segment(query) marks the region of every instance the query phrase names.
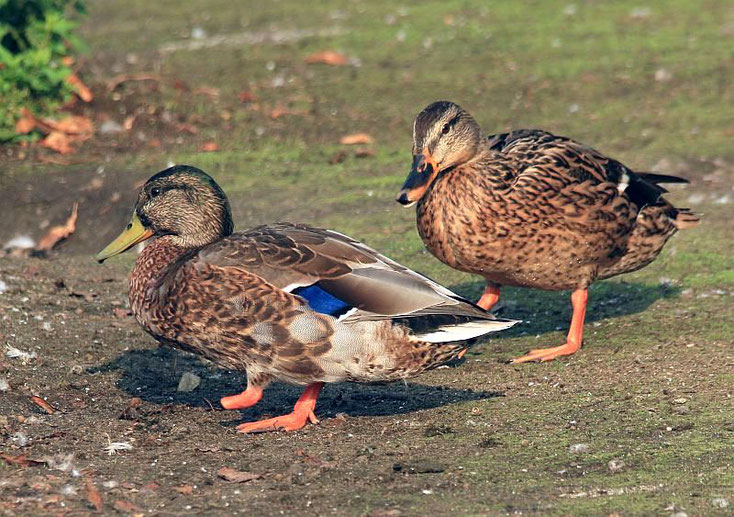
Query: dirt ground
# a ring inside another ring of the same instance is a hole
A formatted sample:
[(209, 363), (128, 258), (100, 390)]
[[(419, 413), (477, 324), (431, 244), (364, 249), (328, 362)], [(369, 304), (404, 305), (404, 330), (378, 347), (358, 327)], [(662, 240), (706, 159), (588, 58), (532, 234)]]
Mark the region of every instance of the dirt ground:
[[(44, 257), (0, 250), (0, 514), (5, 515), (350, 515), (378, 517), (433, 515), (730, 516), (734, 502), (734, 266), (732, 115), (731, 9), (724, 2), (693, 10), (686, 2), (656, 2), (646, 11), (634, 2), (595, 4), (539, 3), (534, 9), (499, 3), (489, 13), (482, 2), (434, 2), (429, 9), (384, 2), (333, 2), (315, 7), (290, 0), (259, 5), (244, 15), (225, 1), (94, 2), (83, 33), (92, 48), (81, 68), (96, 97), (92, 104), (70, 109), (93, 119), (96, 127), (134, 115), (131, 129), (97, 135), (63, 158), (37, 146), (0, 148), (0, 249), (17, 235), (37, 239), (68, 216), (74, 201), (80, 203), (77, 231)], [(128, 310), (126, 278), (135, 258), (131, 253), (98, 266), (92, 256), (123, 228), (141, 182), (171, 162), (196, 164), (214, 175), (230, 196), (238, 229), (281, 219), (327, 226), (350, 234), (473, 299), (482, 291), (479, 279), (450, 270), (427, 254), (415, 232), (415, 215), (392, 201), (410, 164), (410, 124), (417, 109), (441, 96), (461, 99), (488, 128), (543, 127), (587, 141), (629, 163), (690, 178), (693, 184), (671, 190), (671, 200), (705, 214), (702, 227), (677, 234), (657, 261), (642, 271), (592, 286), (585, 347), (573, 357), (547, 364), (509, 365), (508, 360), (532, 348), (560, 343), (569, 318), (568, 294), (504, 289), (502, 314), (524, 322), (474, 347), (462, 362), (431, 371), (406, 383), (326, 385), (315, 410), (320, 422), (293, 433), (237, 434), (237, 423), (288, 412), (300, 394), (296, 387), (275, 383), (255, 408), (225, 412), (217, 401), (246, 387), (245, 376), (155, 344), (134, 322)], [(304, 65), (305, 55), (336, 47), (352, 59), (345, 68)], [(365, 131), (377, 141), (359, 150), (338, 144), (341, 135)], [(121, 74), (153, 74), (154, 79), (113, 84)], [(200, 383), (190, 391), (178, 390), (182, 378), (194, 374)], [(691, 24), (701, 28), (696, 38), (680, 39)], [(203, 144), (218, 143), (219, 152), (201, 152)], [(243, 90), (253, 93), (258, 101), (241, 101)], [(492, 48), (479, 64), (476, 49)], [(492, 99), (479, 85), (492, 85)]]
[[(630, 331), (651, 323), (640, 318), (652, 304), (662, 313), (674, 312), (665, 322), (681, 337), (644, 347), (595, 339), (573, 358), (552, 364), (508, 366), (509, 351), (528, 349), (528, 330), (478, 345), (461, 364), (430, 372), (405, 384), (327, 386), (316, 408), (321, 422), (291, 434), (239, 435), (233, 428), (239, 422), (287, 412), (300, 393), (297, 388), (278, 384), (267, 390), (264, 401), (250, 411), (223, 411), (217, 399), (242, 390), (246, 383), (245, 375), (221, 370), (190, 355), (158, 347), (137, 326), (127, 310), (126, 277), (133, 257), (100, 266), (87, 254), (72, 251), (90, 247), (100, 238), (83, 234), (48, 257), (0, 257), (0, 279), (5, 283), (0, 298), (0, 332), (5, 354), (0, 361), (0, 375), (8, 384), (0, 399), (0, 436), (3, 442), (2, 510), (5, 515), (76, 514), (94, 512), (97, 504), (103, 513), (169, 515), (225, 515), (324, 514), (373, 516), (475, 514), (665, 514), (684, 507), (694, 515), (727, 515), (725, 504), (732, 500), (732, 459), (734, 452), (731, 340), (695, 339), (694, 327), (715, 323), (731, 309), (730, 295), (708, 298), (705, 307), (685, 308), (678, 289), (607, 283), (588, 325), (595, 330), (607, 318)], [(37, 199), (87, 183), (89, 178), (56, 176), (44, 183), (34, 182)], [(555, 295), (539, 293), (532, 300), (538, 308), (511, 314), (529, 319)], [(184, 373), (194, 373), (202, 383), (191, 392), (176, 390)], [(224, 480), (221, 468), (254, 474), (254, 479), (241, 483)], [(529, 331), (550, 340), (548, 322), (527, 323)], [(84, 213), (101, 213), (106, 204), (87, 199)], [(52, 414), (32, 401), (34, 395), (50, 403)], [(551, 321), (565, 321), (568, 311), (550, 314)], [(13, 357), (15, 349), (32, 354), (33, 358)], [(612, 307), (629, 304), (627, 315)]]

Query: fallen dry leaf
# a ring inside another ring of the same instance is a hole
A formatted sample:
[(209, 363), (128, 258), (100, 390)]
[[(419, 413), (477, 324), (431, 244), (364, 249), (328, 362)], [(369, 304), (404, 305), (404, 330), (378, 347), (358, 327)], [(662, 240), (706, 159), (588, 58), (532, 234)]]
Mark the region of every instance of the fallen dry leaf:
[(191, 94), (198, 95), (202, 95), (210, 98), (211, 99), (217, 99), (220, 95), (220, 89), (213, 87), (200, 87), (193, 90)]
[(66, 78), (66, 82), (72, 86), (75, 92), (80, 99), (85, 102), (91, 102), (93, 99), (93, 95), (91, 91), (81, 80), (76, 74), (71, 74)]
[(113, 77), (107, 84), (107, 90), (111, 92), (116, 89), (119, 85), (129, 81), (150, 81), (159, 82), (163, 79), (158, 75), (146, 73), (141, 73), (137, 74), (123, 74)]
[(88, 479), (86, 480), (87, 498), (90, 504), (94, 507), (97, 512), (101, 512), (103, 505), (102, 496), (97, 488), (91, 480)]
[(312, 64), (317, 63), (326, 64), (332, 66), (345, 66), (348, 62), (348, 58), (344, 54), (331, 50), (325, 50), (327, 51), (317, 52), (306, 57), (306, 63)]
[(113, 314), (118, 318), (125, 318), (132, 315), (131, 311), (127, 309), (119, 308), (113, 308)]
[(64, 225), (54, 226), (41, 238), (36, 248), (38, 251), (49, 251), (61, 241), (67, 238), (75, 232), (78, 209), (78, 204), (76, 201), (73, 205), (71, 214)]
[(219, 145), (215, 142), (211, 141), (205, 143), (201, 145), (200, 150), (206, 152), (214, 152), (219, 151)]
[(81, 116), (69, 116), (60, 120), (42, 119), (41, 122), (53, 131), (59, 131), (66, 134), (79, 135), (92, 134), (94, 129), (92, 122), (89, 118)]
[(130, 115), (125, 118), (123, 122), (122, 127), (124, 130), (129, 131), (132, 129), (137, 116), (135, 115)]
[(196, 135), (199, 131), (197, 126), (189, 123), (175, 123), (175, 127), (177, 131), (184, 132), (192, 135)]
[(374, 149), (370, 148), (362, 147), (355, 149), (354, 153), (355, 157), (359, 158), (363, 158), (375, 156), (376, 153)]
[(347, 159), (348, 155), (347, 151), (343, 150), (340, 150), (335, 153), (329, 158), (329, 163), (333, 165), (344, 162)]
[(37, 158), (41, 163), (45, 163), (57, 165), (70, 165), (71, 163), (70, 161), (54, 156), (46, 156), (42, 155)]
[(71, 146), (73, 139), (64, 133), (59, 131), (53, 131), (41, 141), (41, 145), (62, 154), (70, 154), (74, 152), (74, 150)]
[(263, 476), (260, 474), (240, 471), (227, 467), (221, 467), (217, 472), (218, 476), (226, 481), (236, 483), (242, 483), (261, 478)]
[(16, 121), (15, 128), (15, 134), (27, 134), (35, 128), (36, 124), (36, 119), (30, 111), (25, 108), (23, 108), (21, 112), (21, 117)]
[(136, 420), (140, 417), (138, 408), (142, 405), (142, 399), (137, 397), (133, 397), (129, 402), (127, 406), (123, 411), (118, 418), (122, 420)]
[(14, 456), (0, 452), (0, 458), (10, 465), (25, 466), (30, 466), (43, 465), (47, 462), (40, 460), (30, 459), (25, 455)]
[(276, 106), (270, 113), (270, 117), (274, 120), (276, 120), (282, 116), (289, 113), (288, 109), (284, 107), (280, 106)]
[(243, 90), (238, 93), (238, 99), (243, 103), (248, 103), (257, 100), (257, 98), (254, 93), (251, 92), (246, 90)]
[(174, 490), (179, 493), (185, 495), (191, 495), (193, 492), (193, 487), (190, 485), (183, 485), (178, 487), (174, 487)]
[(365, 133), (354, 133), (356, 134), (345, 135), (340, 139), (340, 143), (344, 145), (351, 145), (370, 144), (374, 143), (374, 139), (369, 134)]
[(48, 414), (54, 414), (56, 411), (51, 405), (42, 398), (37, 396), (31, 396), (30, 399), (33, 403), (39, 407)]
[(131, 513), (136, 512), (143, 512), (140, 508), (129, 502), (124, 500), (119, 499), (115, 501), (114, 506), (115, 509), (121, 512)]

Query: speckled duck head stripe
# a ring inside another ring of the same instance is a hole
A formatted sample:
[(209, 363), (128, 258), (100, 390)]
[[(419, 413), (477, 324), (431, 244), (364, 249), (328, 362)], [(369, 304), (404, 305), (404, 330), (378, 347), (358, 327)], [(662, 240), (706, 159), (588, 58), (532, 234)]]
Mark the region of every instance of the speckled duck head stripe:
[(139, 195), (135, 210), (142, 223), (153, 230), (157, 236), (171, 235), (176, 244), (186, 248), (199, 247), (215, 241), (234, 232), (230, 205), (226, 196), (214, 179), (198, 168), (185, 165), (177, 165), (156, 174), (149, 179), (143, 187)]

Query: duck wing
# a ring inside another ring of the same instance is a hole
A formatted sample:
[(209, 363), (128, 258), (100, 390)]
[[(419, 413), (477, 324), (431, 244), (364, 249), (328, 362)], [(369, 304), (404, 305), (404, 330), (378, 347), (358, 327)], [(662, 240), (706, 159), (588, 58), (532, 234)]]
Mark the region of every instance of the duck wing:
[(582, 183), (590, 180), (595, 186), (605, 182), (614, 184), (620, 192), (636, 205), (638, 212), (645, 206), (660, 204), (662, 195), (668, 192), (659, 183), (689, 183), (686, 179), (677, 176), (635, 172), (618, 161), (607, 156), (594, 149), (569, 138), (536, 129), (525, 129), (489, 136), (487, 142), (489, 148), (510, 158), (516, 163), (515, 171), (519, 179), (524, 174), (545, 174), (561, 179), (566, 183)]
[(335, 231), (288, 223), (277, 223), (234, 234), (199, 251), (199, 260), (220, 267), (245, 269), (280, 289), (305, 298), (314, 310), (349, 320), (370, 320), (418, 317), (428, 315), (444, 315), (451, 318), (466, 317), (473, 319), (495, 320), (494, 316), (428, 278), (380, 254), (362, 243)]

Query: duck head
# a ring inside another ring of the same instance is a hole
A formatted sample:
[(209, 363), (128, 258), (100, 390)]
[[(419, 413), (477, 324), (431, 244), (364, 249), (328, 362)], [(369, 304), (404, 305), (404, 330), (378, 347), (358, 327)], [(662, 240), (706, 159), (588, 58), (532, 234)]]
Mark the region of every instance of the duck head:
[(421, 199), (441, 171), (463, 164), (472, 159), (478, 152), (481, 140), (481, 130), (471, 115), (455, 103), (447, 101), (439, 101), (431, 104), (418, 114), (414, 122), (413, 133), (413, 165), (396, 199), (400, 203), (405, 206), (411, 206)]
[(122, 253), (135, 245), (152, 237), (170, 236), (172, 243), (184, 248), (194, 248), (204, 246), (232, 233), (233, 225), (230, 206), (225, 194), (216, 182), (207, 174), (195, 167), (182, 165), (172, 167), (156, 174), (147, 181), (139, 194), (130, 222), (119, 236), (99, 253), (95, 256), (100, 263), (112, 256)]

